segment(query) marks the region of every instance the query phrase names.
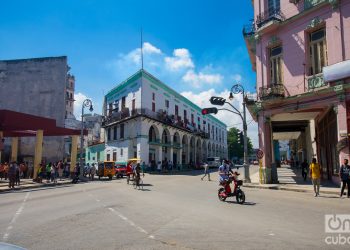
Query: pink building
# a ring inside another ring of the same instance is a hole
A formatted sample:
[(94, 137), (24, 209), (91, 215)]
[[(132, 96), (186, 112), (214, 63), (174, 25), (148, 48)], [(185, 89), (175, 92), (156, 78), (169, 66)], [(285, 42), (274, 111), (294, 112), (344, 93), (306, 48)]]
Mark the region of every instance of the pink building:
[(252, 0), (254, 11), (254, 23), (244, 28), (243, 32), (253, 69), (257, 74), (257, 100), (247, 100), (248, 109), (259, 125), (259, 147), (264, 150), (263, 166), (265, 170), (265, 183), (277, 182), (276, 161), (276, 142), (289, 139), (292, 151), (291, 157), (295, 161), (302, 162), (305, 158), (309, 163), (315, 156), (323, 169), (323, 178), (339, 182), (338, 171), (343, 159), (349, 157), (350, 109), (350, 0)]

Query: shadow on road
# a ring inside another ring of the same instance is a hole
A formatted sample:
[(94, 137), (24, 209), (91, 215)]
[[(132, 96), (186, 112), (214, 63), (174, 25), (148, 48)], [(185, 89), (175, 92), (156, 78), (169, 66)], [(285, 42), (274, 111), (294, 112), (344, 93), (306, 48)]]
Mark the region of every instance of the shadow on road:
[(254, 206), (258, 203), (252, 202), (246, 202), (242, 204), (239, 204), (235, 201), (227, 201), (225, 202), (234, 204), (243, 205), (250, 206)]

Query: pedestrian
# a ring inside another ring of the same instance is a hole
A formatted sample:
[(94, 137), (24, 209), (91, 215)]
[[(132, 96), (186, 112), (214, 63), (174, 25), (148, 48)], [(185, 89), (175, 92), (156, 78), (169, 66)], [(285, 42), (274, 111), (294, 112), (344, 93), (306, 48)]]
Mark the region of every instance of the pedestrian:
[(306, 181), (308, 169), (308, 164), (306, 158), (301, 165), (302, 176), (304, 180), (305, 181)]
[(347, 186), (347, 196), (349, 199), (350, 195), (350, 167), (348, 164), (348, 159), (344, 159), (343, 164), (340, 168), (339, 175), (342, 182), (342, 186), (340, 196), (341, 198), (345, 189), (345, 186)]
[(28, 176), (29, 178), (33, 178), (34, 169), (33, 166), (32, 162), (27, 162), (26, 164), (28, 167)]
[(96, 174), (96, 168), (94, 163), (92, 163), (92, 165), (90, 169), (90, 178), (93, 182), (94, 179), (94, 175)]
[(4, 177), (6, 181), (8, 177), (9, 166), (7, 162), (5, 162), (4, 167)]
[(51, 178), (51, 182), (52, 182), (56, 184), (57, 182), (56, 173), (56, 169), (55, 164), (52, 164), (51, 167), (50, 174)]
[(14, 164), (16, 169), (15, 180), (15, 185), (18, 186), (20, 185), (20, 181), (21, 173), (20, 167), (16, 162), (12, 163)]
[(49, 183), (51, 178), (51, 167), (52, 163), (50, 161), (50, 163), (46, 165), (46, 175), (47, 183)]
[(16, 165), (12, 162), (9, 167), (8, 172), (9, 184), (9, 188), (15, 189), (14, 188), (16, 177)]
[(316, 162), (316, 158), (314, 158), (313, 157), (312, 162), (310, 165), (310, 176), (312, 180), (313, 185), (315, 194), (315, 197), (319, 196), (320, 184), (321, 173), (321, 169), (320, 165)]
[(157, 171), (160, 173), (162, 169), (162, 165), (161, 161), (158, 161), (157, 167)]
[(4, 179), (4, 163), (3, 165), (0, 161), (0, 179), (1, 181), (3, 177)]
[(58, 166), (58, 175), (60, 180), (62, 180), (64, 168), (64, 166), (62, 162), (63, 161), (59, 161)]
[(173, 169), (173, 164), (171, 160), (169, 160), (168, 163), (168, 167), (169, 171), (172, 171)]
[(204, 176), (201, 178), (202, 182), (206, 175), (207, 177), (208, 175), (208, 181), (211, 181), (210, 176), (209, 167), (207, 163), (205, 161), (203, 165), (204, 169)]

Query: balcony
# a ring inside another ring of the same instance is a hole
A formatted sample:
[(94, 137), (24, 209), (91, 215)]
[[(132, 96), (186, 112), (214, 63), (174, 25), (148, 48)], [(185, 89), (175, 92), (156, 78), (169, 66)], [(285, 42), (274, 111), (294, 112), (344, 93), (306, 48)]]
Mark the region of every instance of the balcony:
[(257, 16), (256, 19), (256, 25), (258, 29), (262, 27), (271, 22), (272, 22), (272, 24), (281, 22), (285, 20), (283, 13), (279, 10), (281, 9), (271, 8)]
[(304, 0), (304, 10), (307, 10), (312, 8), (318, 5), (326, 2), (331, 2), (328, 0)]
[(243, 34), (246, 45), (246, 46), (248, 50), (249, 57), (252, 65), (253, 71), (256, 71), (256, 48), (255, 27), (255, 23), (250, 23), (252, 24), (246, 25), (243, 28)]
[(285, 92), (283, 84), (277, 84), (267, 87), (260, 87), (259, 90), (259, 96), (261, 100), (265, 100), (269, 99), (285, 97)]
[(105, 127), (115, 123), (121, 122), (126, 120), (140, 116), (144, 116), (174, 127), (196, 135), (209, 140), (209, 134), (203, 131), (196, 128), (195, 124), (190, 125), (186, 118), (184, 122), (180, 116), (172, 115), (168, 115), (166, 111), (162, 110), (158, 110), (158, 112), (154, 112), (149, 109), (135, 109), (130, 112), (128, 108), (126, 108), (119, 112), (112, 112), (107, 116), (103, 118), (102, 122), (102, 126)]
[(314, 91), (314, 90), (322, 87), (329, 86), (325, 83), (324, 78), (322, 73), (320, 74), (316, 74), (318, 75), (311, 76), (307, 79), (308, 83), (308, 90), (310, 91)]

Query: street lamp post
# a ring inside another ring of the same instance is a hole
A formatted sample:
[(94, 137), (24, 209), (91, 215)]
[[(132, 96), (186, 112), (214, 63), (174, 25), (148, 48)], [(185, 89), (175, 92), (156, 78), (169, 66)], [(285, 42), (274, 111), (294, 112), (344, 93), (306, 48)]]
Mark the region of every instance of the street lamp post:
[(84, 124), (83, 118), (84, 116), (84, 108), (88, 106), (91, 113), (93, 111), (93, 107), (92, 102), (90, 99), (85, 99), (83, 102), (82, 106), (81, 121), (81, 130), (80, 147), (80, 154), (79, 161), (80, 173), (79, 178), (82, 179), (83, 179), (83, 170), (84, 172), (83, 160), (82, 156), (83, 152), (84, 144), (83, 146), (84, 140), (83, 136)]
[(233, 93), (235, 94), (242, 93), (243, 99), (243, 117), (241, 117), (243, 121), (243, 130), (244, 154), (244, 164), (243, 164), (245, 176), (245, 182), (249, 183), (251, 182), (250, 175), (248, 160), (248, 149), (247, 132), (246, 113), (246, 112), (245, 92), (243, 86), (239, 84), (236, 84), (232, 86), (229, 98), (231, 101), (233, 98)]

